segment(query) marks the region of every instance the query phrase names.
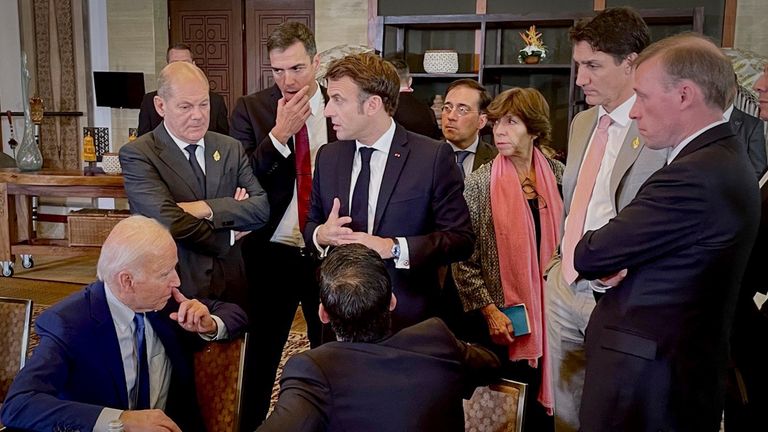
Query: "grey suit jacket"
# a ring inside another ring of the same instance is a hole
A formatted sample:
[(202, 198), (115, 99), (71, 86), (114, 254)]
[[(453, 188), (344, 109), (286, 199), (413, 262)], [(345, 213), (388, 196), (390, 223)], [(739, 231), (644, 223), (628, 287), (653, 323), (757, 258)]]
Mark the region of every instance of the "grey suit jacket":
[(476, 171), (479, 167), (486, 163), (490, 162), (498, 153), (497, 148), (493, 145), (486, 142), (481, 139), (478, 143), (478, 145), (473, 163), (472, 171)]
[[(655, 150), (645, 147), (643, 139), (639, 135), (636, 123), (632, 120), (630, 127), (616, 159), (610, 178), (610, 187), (612, 202), (617, 213), (629, 203), (635, 196), (640, 187), (646, 180), (652, 174), (665, 165), (668, 151), (664, 150)], [(593, 132), (597, 125), (598, 106), (579, 113), (575, 116), (571, 124), (569, 137), (567, 161), (562, 183), (564, 208), (563, 226), (569, 211), (580, 168)], [(559, 284), (562, 279), (560, 272), (560, 262), (561, 258), (559, 250), (548, 266), (546, 273), (548, 280), (555, 279)]]
[[(207, 132), (205, 136), (205, 154), (206, 192), (200, 189), (189, 163), (188, 156), (180, 150), (161, 123), (155, 130), (122, 147), (120, 151), (120, 159), (125, 179), (125, 187), (132, 212), (154, 218), (169, 228), (178, 248), (181, 289), (185, 295), (196, 297), (220, 296), (224, 288), (244, 290), (244, 271), (239, 242), (231, 245), (231, 231), (248, 231), (258, 229), (266, 223), (269, 211), (266, 194), (255, 177), (241, 145), (237, 140), (214, 132)], [(213, 212), (212, 220), (198, 219), (184, 212), (176, 203), (205, 200)], [(237, 201), (233, 197), (237, 187), (244, 187), (250, 196), (247, 200)], [(226, 276), (222, 278), (214, 277), (214, 273)]]

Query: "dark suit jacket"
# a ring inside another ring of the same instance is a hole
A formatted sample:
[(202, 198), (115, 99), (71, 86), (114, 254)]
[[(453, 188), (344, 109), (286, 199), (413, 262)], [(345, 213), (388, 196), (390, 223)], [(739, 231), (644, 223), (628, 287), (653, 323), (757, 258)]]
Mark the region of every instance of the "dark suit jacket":
[(434, 318), (403, 330), (392, 336), (376, 343), (332, 342), (292, 357), (286, 365), (281, 380), (281, 392), (275, 410), (258, 431), (394, 431), (464, 431), (462, 397), (470, 397), (476, 386), (488, 384), (493, 380), (499, 361), (494, 354), (478, 346), (473, 346), (457, 340), (440, 319)]
[[(393, 260), (388, 260), (387, 265), (399, 304), (393, 315), (393, 329), (398, 330), (436, 314), (436, 300), (439, 294), (438, 267), (468, 258), (472, 252), (474, 237), (466, 203), (463, 197), (463, 181), (456, 165), (452, 148), (448, 145), (408, 131), (397, 125), (387, 160), (377, 204), (372, 234), (381, 237), (405, 237), (408, 243), (410, 258), (410, 269), (396, 269)], [(340, 215), (349, 215), (350, 189), (353, 160), (356, 154), (356, 141), (340, 141), (322, 146), (317, 156), (313, 181), (311, 208), (304, 234), (306, 244), (313, 245), (312, 237), (317, 226), (325, 222), (336, 197), (341, 201)]]
[[(210, 106), (210, 120), (208, 130), (212, 132), (217, 132), (227, 136), (229, 132), (228, 113), (226, 103), (221, 95), (213, 92), (209, 92)], [(157, 90), (144, 95), (141, 105), (139, 115), (139, 121), (137, 131), (137, 136), (143, 135), (153, 130), (164, 120), (155, 109), (153, 99), (157, 94)]]
[[(127, 410), (129, 405), (122, 359), (115, 328), (106, 298), (104, 283), (99, 281), (70, 296), (43, 312), (36, 321), (36, 328), (40, 338), (40, 344), (12, 384), (0, 416), (4, 425), (15, 428), (41, 431), (64, 430), (91, 430), (104, 407)], [(177, 423), (182, 430), (204, 430), (197, 405), (193, 371), (192, 351), (203, 342), (196, 334), (186, 332), (169, 318), (170, 311), (178, 310), (178, 304), (171, 300), (163, 311), (146, 314), (172, 365), (172, 373), (165, 413)], [(228, 303), (205, 301), (210, 310), (224, 321), (231, 336), (241, 333), (246, 323), (245, 313), (238, 307)]]
[(597, 304), (587, 327), (586, 338), (587, 367), (580, 416), (583, 431), (718, 431), (721, 417), (729, 331), (741, 279), (757, 230), (759, 211), (758, 192), (750, 162), (727, 124), (721, 124), (705, 132), (690, 142), (670, 164), (653, 174), (640, 189), (634, 200), (603, 228), (586, 233), (575, 249), (575, 267), (583, 277), (593, 280), (627, 268), (629, 273), (619, 285), (607, 291)]
[(485, 141), (483, 139), (479, 140), (478, 145), (473, 163), (472, 172), (476, 171), (479, 167), (495, 158), (498, 153), (498, 149), (494, 145), (490, 144)]
[[(132, 212), (154, 218), (169, 228), (178, 246), (179, 268), (182, 292), (189, 297), (219, 296), (225, 288), (231, 293), (237, 291), (237, 297), (242, 297), (239, 291), (245, 289), (244, 269), (240, 249), (240, 241), (230, 246), (231, 230), (244, 231), (259, 229), (267, 222), (269, 212), (266, 195), (254, 176), (241, 146), (235, 139), (212, 132), (205, 133), (206, 193), (200, 190), (186, 154), (181, 151), (161, 123), (153, 132), (123, 146), (120, 151), (120, 160), (125, 180), (125, 187)], [(205, 200), (213, 211), (213, 221), (198, 219), (184, 212), (176, 203)], [(236, 187), (244, 187), (250, 196), (247, 200), (238, 202), (233, 199)], [(241, 298), (222, 297), (239, 303)], [(223, 277), (213, 277), (215, 273), (223, 274)]]
[[(258, 240), (269, 240), (277, 227), (292, 199), (296, 178), (296, 174), (293, 137), (288, 144), (292, 154), (287, 158), (277, 151), (268, 135), (275, 125), (278, 101), (282, 95), (277, 85), (253, 94), (242, 97), (238, 100), (232, 114), (232, 125), (231, 136), (239, 140), (250, 157), (254, 174), (267, 193), (270, 207), (269, 223), (261, 230), (246, 237), (246, 243), (252, 243)], [(330, 119), (327, 119), (327, 142), (332, 142), (337, 139)], [(328, 99), (325, 88), (319, 86), (326, 103)]]
[(766, 155), (766, 145), (764, 131), (763, 121), (740, 110), (734, 107), (730, 119), (730, 123), (736, 136), (741, 140), (748, 154), (758, 180), (762, 177), (768, 167), (768, 161)]
[(431, 108), (425, 103), (419, 100), (410, 92), (400, 92), (397, 109), (393, 117), (395, 121), (403, 126), (406, 130), (432, 138), (436, 139), (440, 139), (442, 134), (437, 125), (435, 115)]

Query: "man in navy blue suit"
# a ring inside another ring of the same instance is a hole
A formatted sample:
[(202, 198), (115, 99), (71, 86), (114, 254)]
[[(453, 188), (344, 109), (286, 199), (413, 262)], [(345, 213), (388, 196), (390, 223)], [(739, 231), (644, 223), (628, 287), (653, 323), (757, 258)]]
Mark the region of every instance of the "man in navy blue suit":
[(236, 335), (246, 324), (245, 314), (238, 306), (221, 302), (189, 300), (180, 293), (175, 242), (166, 228), (154, 220), (141, 216), (133, 216), (118, 223), (104, 243), (97, 267), (99, 280), (45, 311), (35, 322), (40, 342), (33, 355), (14, 381), (0, 412), (0, 417), (6, 426), (28, 430), (84, 430), (105, 431), (110, 420), (120, 419), (127, 431), (150, 429), (174, 431), (204, 430), (196, 403), (191, 345)]
[(360, 243), (374, 250), (385, 260), (399, 304), (393, 316), (393, 329), (398, 330), (435, 315), (439, 294), (438, 267), (469, 258), (472, 251), (474, 238), (467, 206), (463, 196), (463, 179), (456, 164), (452, 148), (447, 144), (408, 131), (394, 122), (392, 116), (398, 105), (399, 79), (393, 66), (376, 55), (368, 53), (347, 56), (331, 64), (327, 72), (329, 100), (325, 108), (325, 115), (330, 118), (339, 141), (322, 146), (317, 153), (312, 190), (311, 208), (304, 234), (306, 245), (314, 244), (322, 257), (328, 251), (328, 247), (351, 243)]
[(630, 113), (650, 149), (670, 148), (666, 166), (653, 173), (640, 188), (635, 198), (601, 229), (587, 232), (576, 246), (574, 257), (575, 269), (588, 280), (602, 279), (607, 283), (587, 326), (586, 337), (586, 375), (580, 414), (582, 432), (623, 431), (719, 431), (722, 413), (729, 332), (745, 267), (756, 236), (760, 213), (758, 189), (750, 160), (721, 114), (733, 92), (731, 63), (713, 43), (695, 34), (683, 34), (659, 41), (645, 49), (633, 62), (636, 101)]

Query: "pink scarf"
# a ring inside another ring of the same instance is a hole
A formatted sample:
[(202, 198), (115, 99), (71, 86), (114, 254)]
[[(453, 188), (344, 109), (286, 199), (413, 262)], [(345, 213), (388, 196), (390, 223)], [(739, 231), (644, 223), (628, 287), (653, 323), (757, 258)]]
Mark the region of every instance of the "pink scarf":
[(514, 343), (509, 346), (509, 360), (528, 360), (531, 367), (538, 368), (537, 359), (542, 356), (542, 382), (537, 399), (552, 416), (553, 409), (553, 393), (547, 348), (545, 324), (544, 283), (542, 272), (560, 241), (560, 229), (563, 210), (563, 204), (559, 194), (555, 177), (547, 160), (539, 149), (533, 148), (533, 161), (537, 181), (536, 190), (546, 203), (546, 208), (539, 210), (540, 216), (541, 241), (538, 257), (534, 255), (537, 251), (535, 228), (529, 205), (524, 195), (513, 162), (499, 154), (493, 162), (490, 185), (492, 214), (498, 252), (501, 281), (506, 306), (524, 303), (527, 308), (531, 329), (531, 334), (515, 338)]

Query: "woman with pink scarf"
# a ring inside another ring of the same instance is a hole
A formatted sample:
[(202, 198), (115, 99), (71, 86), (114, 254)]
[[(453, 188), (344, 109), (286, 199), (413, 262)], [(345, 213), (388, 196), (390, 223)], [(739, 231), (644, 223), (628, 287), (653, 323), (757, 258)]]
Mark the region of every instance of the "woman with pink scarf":
[[(553, 398), (549, 372), (544, 314), (543, 270), (559, 243), (563, 208), (560, 189), (563, 164), (546, 157), (538, 147), (550, 144), (551, 134), (548, 104), (540, 92), (531, 88), (512, 88), (498, 95), (488, 108), (488, 118), (492, 121), (495, 144), (499, 151), (497, 157), (468, 176), (464, 193), (477, 239), (474, 252), (469, 260), (454, 264), (452, 271), (466, 313), (480, 317), (474, 340), (494, 350), (503, 361), (503, 377), (528, 383), (524, 430), (542, 432), (553, 431), (552, 409)], [(526, 305), (530, 334), (515, 336), (513, 325), (503, 309), (520, 304)]]

